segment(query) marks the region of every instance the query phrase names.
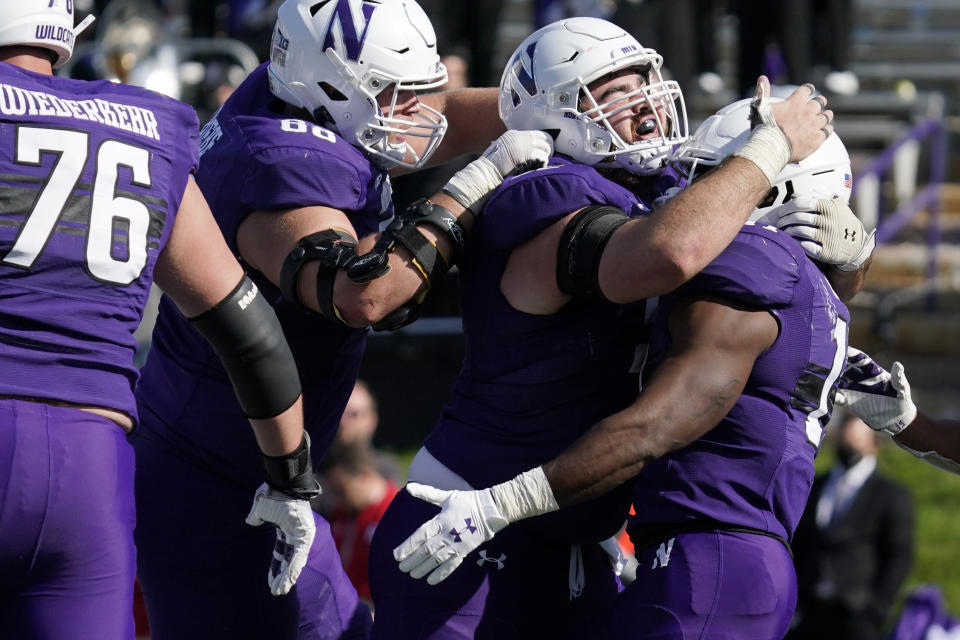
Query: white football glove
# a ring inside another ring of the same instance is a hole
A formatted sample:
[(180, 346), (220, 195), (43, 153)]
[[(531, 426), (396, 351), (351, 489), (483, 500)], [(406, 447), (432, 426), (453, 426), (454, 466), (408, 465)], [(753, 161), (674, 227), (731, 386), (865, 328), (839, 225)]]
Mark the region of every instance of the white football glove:
[(450, 575), (463, 561), (465, 557), (513, 521), (553, 511), (559, 508), (542, 468), (538, 467), (511, 480), (486, 489), (469, 491), (443, 490), (416, 483), (409, 483), (406, 488), (412, 496), (440, 506), (441, 512), (421, 526), (392, 552), (401, 570), (417, 579), (427, 576), (428, 584), (436, 585)]
[(894, 362), (889, 373), (865, 353), (853, 347), (847, 347), (847, 367), (839, 379), (839, 386), (836, 397), (836, 404), (846, 409), (876, 431), (884, 431), (893, 437), (904, 429), (916, 418), (917, 410), (911, 398), (910, 387), (901, 362)]
[(866, 233), (862, 223), (847, 205), (838, 199), (819, 199), (809, 196), (796, 196), (787, 202), (771, 210), (762, 219), (765, 223), (774, 225), (794, 237), (811, 259), (835, 266), (842, 271), (854, 271), (862, 267), (872, 253), (875, 246), (875, 232)]
[(315, 522), (309, 501), (295, 498), (273, 489), (264, 483), (257, 490), (251, 510), (246, 519), (246, 523), (253, 526), (259, 526), (268, 523), (276, 526), (276, 542), (268, 574), (268, 583), (272, 594), (276, 596), (286, 594), (292, 588), (306, 563), (309, 551), (315, 535)]
[(777, 176), (790, 160), (791, 154), (791, 145), (787, 137), (777, 124), (770, 102), (770, 82), (765, 76), (761, 76), (757, 82), (755, 96), (751, 104), (750, 116), (752, 132), (747, 142), (733, 154), (751, 161), (764, 173), (772, 185)]
[(506, 132), (490, 144), (481, 156), (457, 172), (443, 187), (443, 191), (452, 197), (464, 207), (476, 213), (480, 212), (490, 193), (501, 184), (505, 176), (516, 170), (522, 171), (544, 166), (553, 152), (553, 138), (543, 131), (510, 131)]

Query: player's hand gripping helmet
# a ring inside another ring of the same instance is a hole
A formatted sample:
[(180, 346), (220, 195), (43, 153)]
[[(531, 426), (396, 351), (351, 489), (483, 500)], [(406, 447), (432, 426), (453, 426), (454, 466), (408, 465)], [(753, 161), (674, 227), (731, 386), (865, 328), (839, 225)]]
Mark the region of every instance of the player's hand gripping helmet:
[(52, 67), (57, 68), (69, 60), (73, 52), (75, 38), (93, 19), (89, 17), (74, 29), (74, 0), (8, 0), (0, 3), (0, 46), (17, 45), (33, 46), (49, 49), (57, 55)]
[[(509, 129), (548, 131), (555, 136), (555, 151), (587, 165), (618, 166), (637, 174), (653, 174), (664, 167), (674, 147), (687, 139), (687, 115), (681, 91), (676, 81), (664, 81), (661, 76), (662, 56), (652, 49), (642, 47), (637, 40), (616, 25), (600, 19), (581, 17), (559, 21), (541, 28), (523, 41), (510, 59), (500, 82), (499, 107), (500, 117)], [(603, 104), (598, 103), (587, 87), (592, 82), (611, 73), (634, 68), (647, 78), (644, 85)], [(628, 142), (614, 130), (608, 119), (645, 102), (649, 108), (644, 120), (634, 133), (636, 141)]]
[[(813, 197), (819, 199), (839, 199), (845, 204), (849, 203), (852, 187), (852, 172), (849, 155), (844, 145), (836, 133), (832, 133), (818, 149), (800, 162), (787, 164), (777, 177), (767, 196), (748, 218), (751, 222), (761, 221), (775, 208), (784, 204), (795, 194)], [(751, 99), (745, 99), (726, 106), (703, 122), (677, 154), (677, 159), (681, 164), (713, 166), (720, 164), (724, 159), (742, 146), (750, 135), (749, 115)], [(696, 171), (695, 166), (691, 166), (690, 172)]]
[[(446, 118), (437, 111), (421, 103), (418, 112), (406, 118), (396, 114), (400, 91), (426, 91), (440, 86), (447, 81), (446, 69), (439, 59), (433, 27), (420, 6), (412, 0), (287, 0), (279, 7), (268, 71), (271, 90), (279, 99), (312, 112), (317, 122), (334, 130), (350, 143), (363, 149), (373, 156), (384, 169), (399, 166), (414, 168), (424, 165), (439, 144), (447, 128)], [(386, 90), (393, 91), (386, 113), (377, 105), (377, 95)], [(418, 154), (405, 138), (428, 138), (425, 150)]]

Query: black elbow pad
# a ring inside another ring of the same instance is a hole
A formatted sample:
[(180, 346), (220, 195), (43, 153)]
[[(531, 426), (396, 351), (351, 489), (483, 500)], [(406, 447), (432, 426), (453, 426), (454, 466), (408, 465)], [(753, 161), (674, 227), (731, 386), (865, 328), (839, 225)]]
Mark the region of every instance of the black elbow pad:
[(605, 300), (598, 281), (600, 262), (605, 247), (610, 238), (617, 229), (628, 221), (626, 214), (618, 208), (608, 205), (593, 205), (584, 208), (575, 215), (565, 227), (559, 244), (556, 274), (558, 285), (561, 291), (575, 298), (584, 298), (596, 300)]
[(293, 357), (273, 308), (266, 302), (253, 281), (244, 276), (232, 293), (212, 308), (190, 321), (210, 343), (222, 361), (244, 413), (251, 419), (265, 419), (279, 415), (295, 403), (301, 392), (299, 377)]

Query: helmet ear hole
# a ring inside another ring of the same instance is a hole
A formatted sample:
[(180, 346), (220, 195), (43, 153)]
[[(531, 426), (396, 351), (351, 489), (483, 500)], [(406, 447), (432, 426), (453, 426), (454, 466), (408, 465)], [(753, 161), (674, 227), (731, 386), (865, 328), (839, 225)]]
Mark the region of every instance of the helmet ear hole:
[(330, 100), (339, 101), (345, 101), (349, 99), (346, 96), (330, 84), (323, 81), (317, 83)]

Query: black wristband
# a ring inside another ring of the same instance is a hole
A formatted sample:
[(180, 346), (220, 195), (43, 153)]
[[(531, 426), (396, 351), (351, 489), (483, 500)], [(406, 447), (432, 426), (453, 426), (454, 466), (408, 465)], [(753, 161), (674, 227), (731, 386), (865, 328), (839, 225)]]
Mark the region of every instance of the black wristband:
[(308, 434), (304, 431), (304, 437), (297, 449), (284, 456), (271, 456), (263, 455), (263, 465), (267, 483), (271, 488), (297, 498), (308, 500), (320, 494), (321, 488), (315, 477), (310, 452), (310, 442)]

